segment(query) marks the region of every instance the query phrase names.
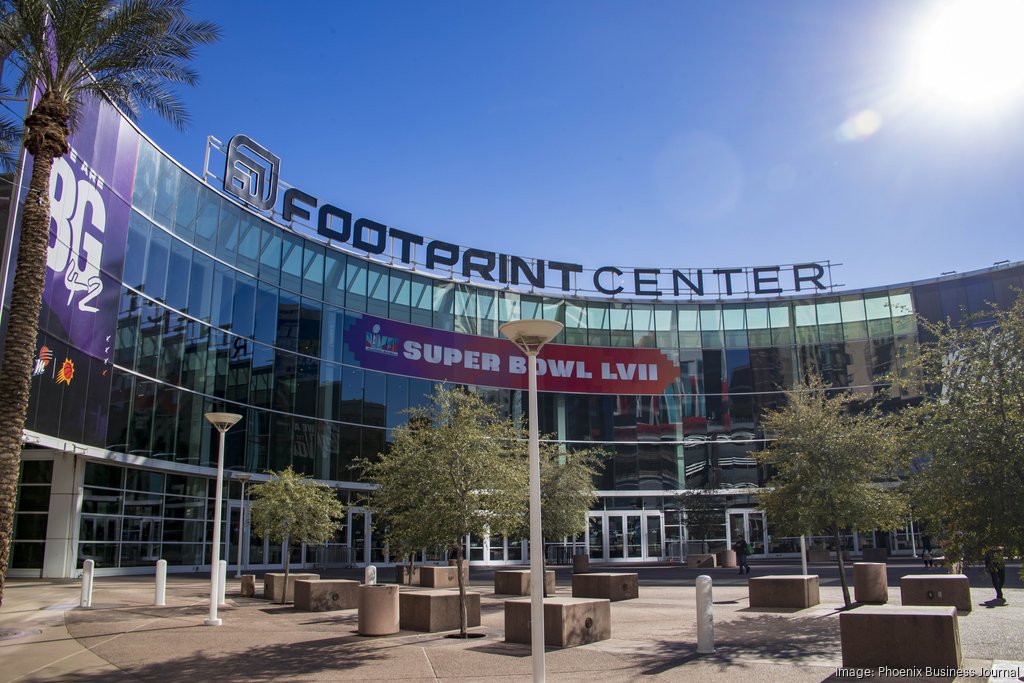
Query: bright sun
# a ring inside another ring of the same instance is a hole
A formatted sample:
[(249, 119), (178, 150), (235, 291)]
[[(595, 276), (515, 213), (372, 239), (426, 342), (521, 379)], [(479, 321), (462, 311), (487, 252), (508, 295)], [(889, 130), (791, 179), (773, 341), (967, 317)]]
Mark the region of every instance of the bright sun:
[(936, 5), (916, 34), (913, 46), (911, 76), (913, 89), (918, 96), (968, 110), (993, 110), (1024, 95), (1024, 0), (947, 0)]

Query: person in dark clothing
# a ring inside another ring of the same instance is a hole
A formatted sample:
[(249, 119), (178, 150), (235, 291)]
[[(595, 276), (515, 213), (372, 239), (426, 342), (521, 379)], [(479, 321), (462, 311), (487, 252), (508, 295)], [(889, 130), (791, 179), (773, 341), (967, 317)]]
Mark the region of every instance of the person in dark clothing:
[(736, 540), (732, 549), (735, 551), (740, 574), (744, 574), (744, 569), (747, 574), (751, 573), (748, 559), (752, 549), (742, 536)]
[(996, 597), (994, 601), (1005, 604), (1005, 600), (1002, 589), (1005, 582), (1005, 560), (1003, 556), (1003, 548), (1000, 546), (994, 546), (985, 553), (983, 559), (985, 567), (989, 574), (996, 592)]

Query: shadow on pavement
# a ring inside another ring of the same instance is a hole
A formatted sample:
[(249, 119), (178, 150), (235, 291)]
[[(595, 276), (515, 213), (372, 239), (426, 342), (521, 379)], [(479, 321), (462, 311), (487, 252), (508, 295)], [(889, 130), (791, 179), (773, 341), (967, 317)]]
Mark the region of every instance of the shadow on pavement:
[(811, 660), (833, 661), (840, 648), (838, 620), (828, 621), (789, 618), (772, 614), (762, 614), (715, 625), (716, 653), (708, 655), (697, 655), (695, 642), (661, 641), (654, 643), (654, 649), (646, 648), (637, 656), (647, 660), (642, 666), (642, 675), (657, 675), (685, 665), (698, 659), (704, 663), (718, 663), (723, 670), (727, 667), (743, 667), (747, 662), (782, 663)]

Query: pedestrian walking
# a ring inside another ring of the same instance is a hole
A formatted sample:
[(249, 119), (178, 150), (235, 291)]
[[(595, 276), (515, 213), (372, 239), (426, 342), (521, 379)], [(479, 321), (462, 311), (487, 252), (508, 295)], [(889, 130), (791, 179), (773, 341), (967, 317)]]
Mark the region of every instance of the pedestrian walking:
[(752, 552), (752, 548), (750, 544), (745, 541), (744, 537), (740, 536), (733, 545), (733, 549), (736, 554), (740, 574), (746, 573), (750, 574), (750, 569), (748, 557)]
[(1002, 604), (1006, 603), (1002, 590), (1005, 582), (1005, 560), (1003, 556), (1003, 546), (992, 546), (984, 555), (983, 559), (985, 567), (990, 575), (996, 594), (995, 602)]

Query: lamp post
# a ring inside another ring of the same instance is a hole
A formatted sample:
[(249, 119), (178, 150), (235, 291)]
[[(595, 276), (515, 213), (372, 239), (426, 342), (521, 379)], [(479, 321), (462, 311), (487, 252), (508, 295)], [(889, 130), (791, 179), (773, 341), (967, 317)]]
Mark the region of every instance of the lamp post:
[(236, 571), (235, 578), (241, 577), (242, 571), (242, 546), (244, 534), (245, 504), (245, 488), (246, 482), (252, 478), (252, 474), (248, 472), (236, 472), (233, 477), (241, 483), (240, 501), (239, 510), (239, 525), (237, 554)]
[(220, 536), (221, 509), (223, 477), (223, 462), (226, 432), (243, 417), (239, 414), (215, 412), (205, 413), (206, 418), (220, 433), (217, 463), (213, 535), (213, 544), (211, 558), (211, 581), (209, 618), (203, 622), (205, 626), (218, 626), (222, 624), (222, 620), (218, 618), (219, 588)]
[(537, 392), (537, 356), (542, 347), (556, 336), (564, 328), (560, 322), (547, 320), (524, 320), (505, 323), (500, 328), (500, 332), (528, 356), (529, 475), (530, 561), (531, 627), (531, 651), (534, 683), (542, 683), (545, 679), (544, 646), (544, 616), (543, 599), (544, 575), (543, 538), (541, 524), (541, 505)]

